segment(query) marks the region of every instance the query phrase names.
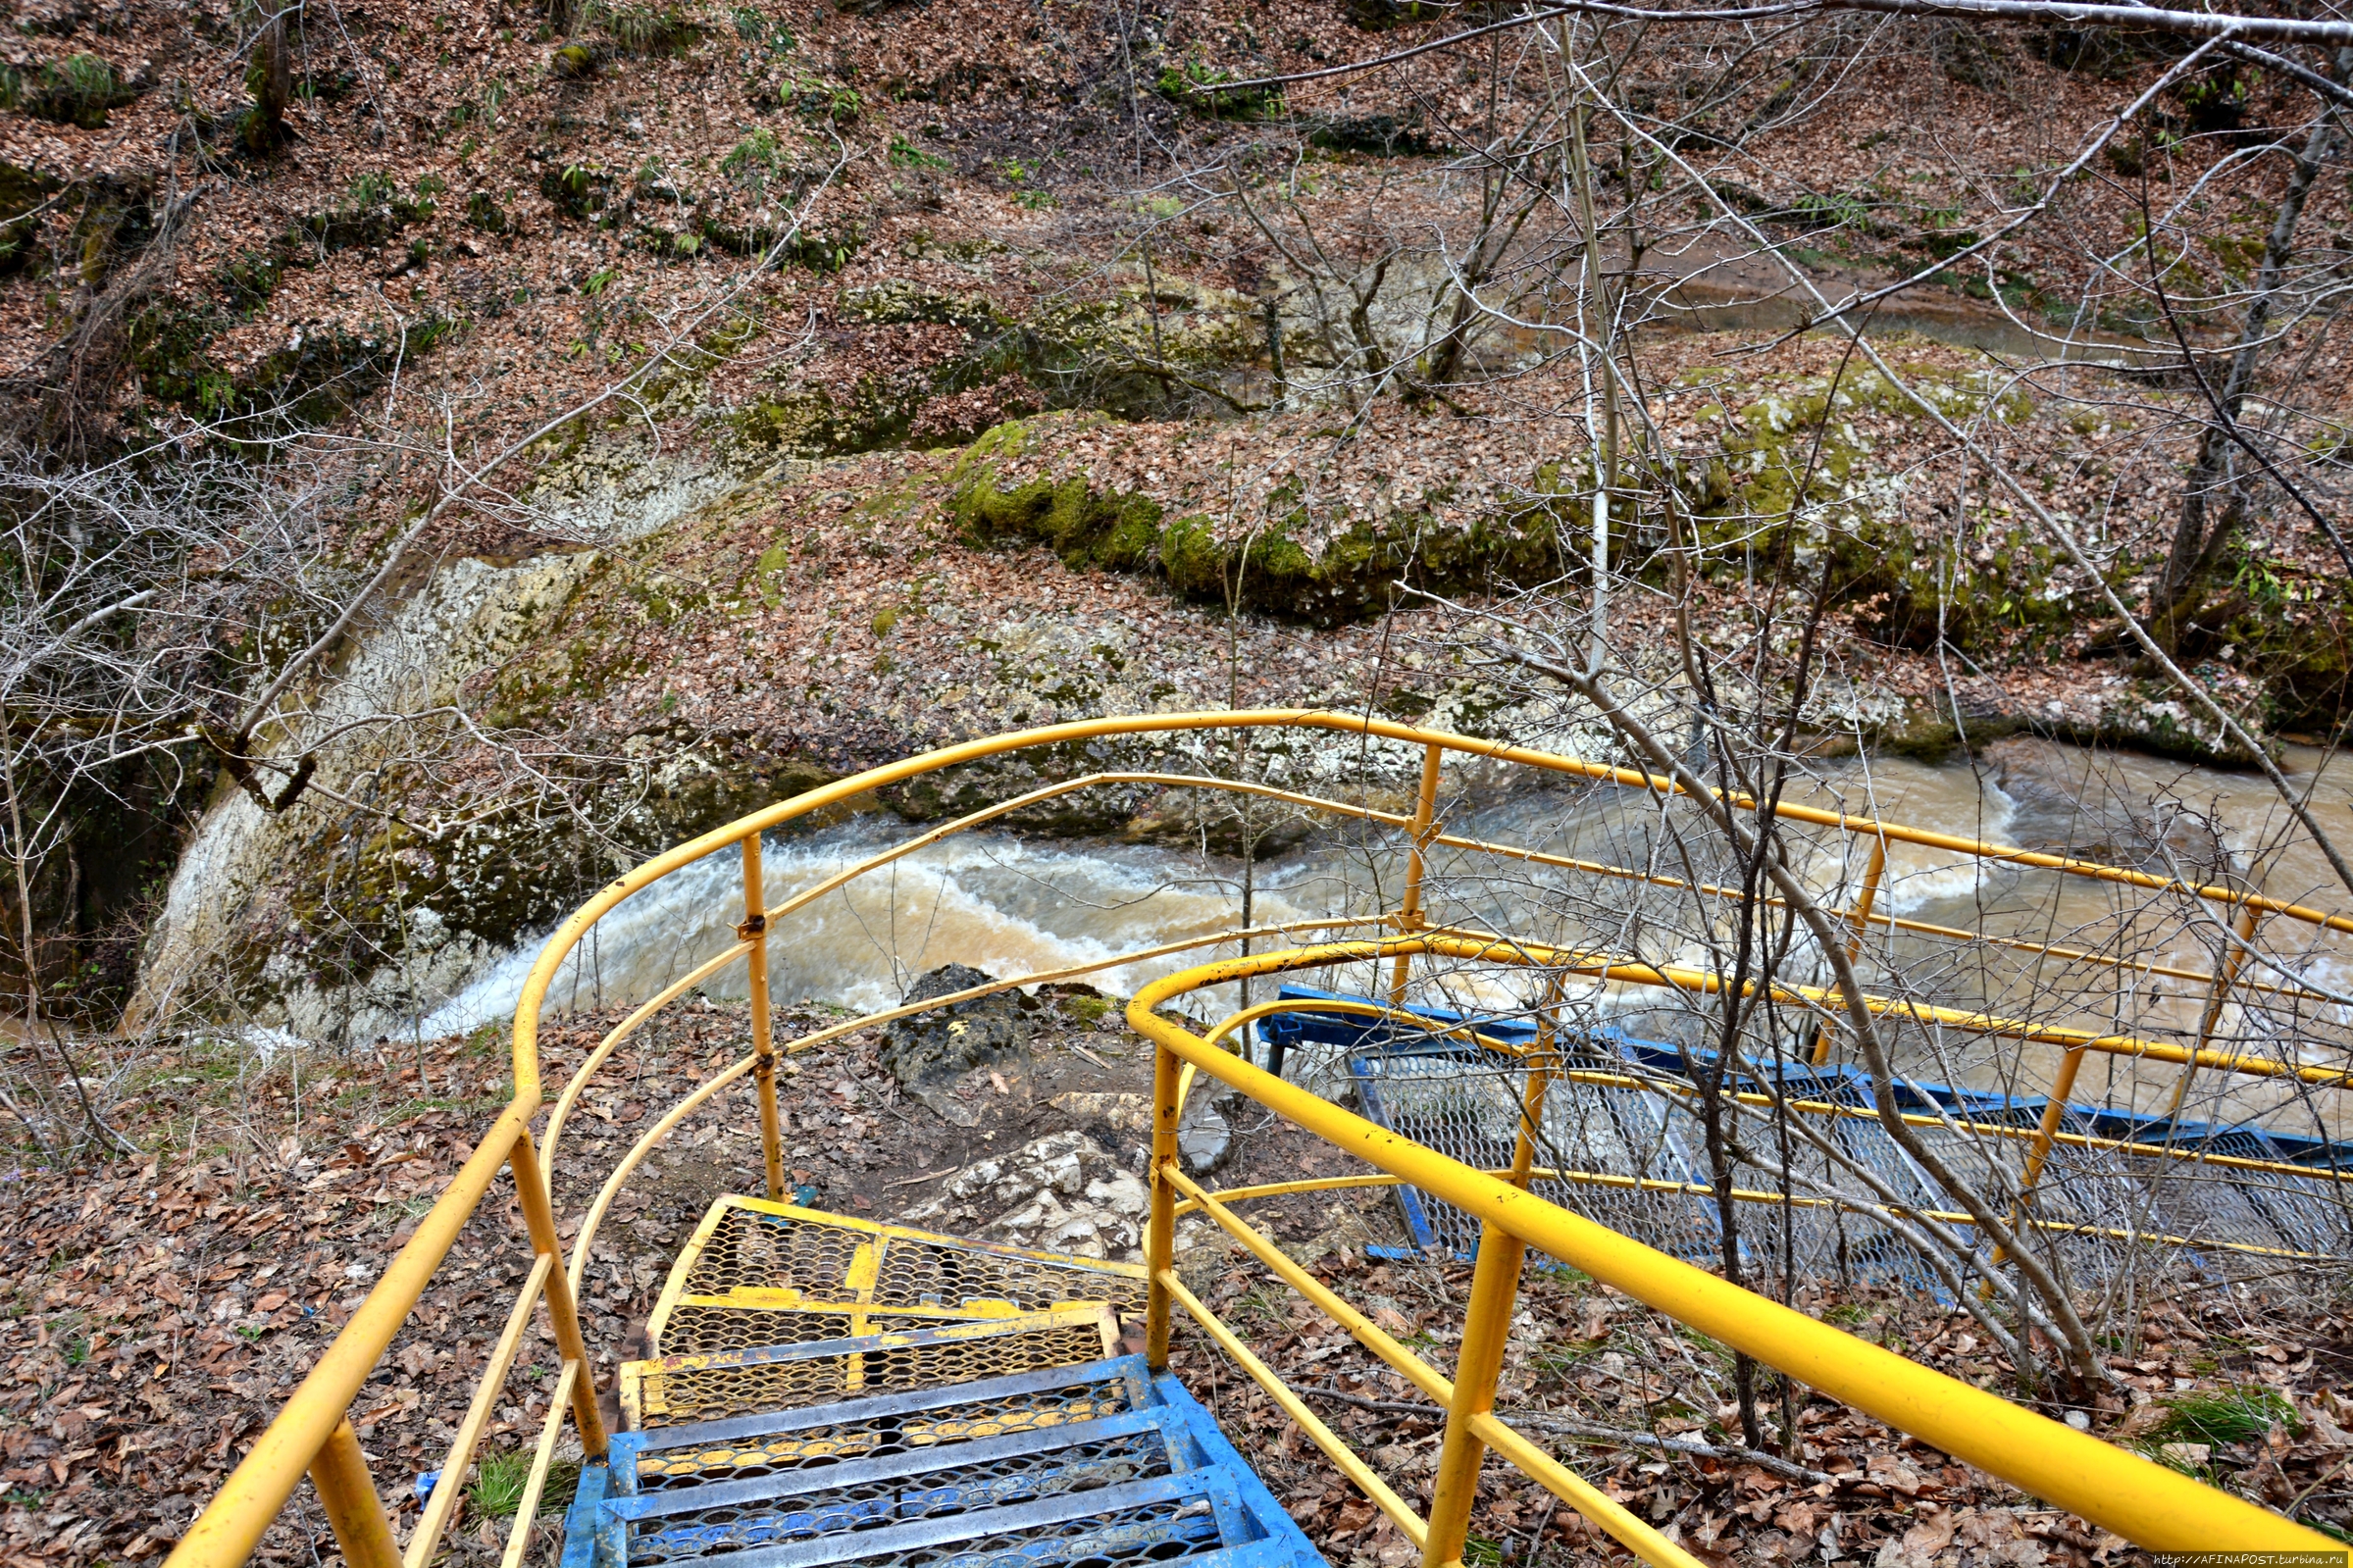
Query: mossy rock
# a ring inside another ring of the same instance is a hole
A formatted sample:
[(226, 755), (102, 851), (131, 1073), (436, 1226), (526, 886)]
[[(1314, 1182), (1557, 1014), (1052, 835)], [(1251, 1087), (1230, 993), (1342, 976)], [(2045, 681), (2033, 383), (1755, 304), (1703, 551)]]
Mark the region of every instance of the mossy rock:
[(1221, 537), (1209, 519), (1195, 513), (1167, 519), (1161, 506), (1147, 496), (1099, 492), (1080, 478), (1031, 480), (1007, 489), (996, 483), (1000, 463), (1025, 449), (1029, 423), (1016, 420), (985, 433), (951, 471), (948, 511), (966, 541), (982, 548), (1031, 541), (1048, 545), (1073, 570), (1155, 571), (1183, 597), (1219, 605), (1236, 599), (1242, 607), (1324, 626), (1342, 625), (1387, 608), (1401, 580), (1433, 592), (1485, 591), (1550, 581), (1560, 573), (1556, 517), (1544, 506), (1460, 527), (1412, 512), (1356, 527), (1311, 551), (1295, 538), (1299, 516), (1280, 517), (1241, 538)]

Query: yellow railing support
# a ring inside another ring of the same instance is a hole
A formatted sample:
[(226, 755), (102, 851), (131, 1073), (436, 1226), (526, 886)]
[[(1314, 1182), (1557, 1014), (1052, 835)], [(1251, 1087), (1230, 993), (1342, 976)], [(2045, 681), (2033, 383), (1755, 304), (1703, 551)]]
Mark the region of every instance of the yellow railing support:
[(399, 1568), (400, 1558), (383, 1503), (370, 1476), (366, 1459), (349, 1420), (338, 1422), (313, 1462), (309, 1471), (347, 1568)]
[[(1390, 1132), (1205, 1043), (1152, 1009), (1178, 995), (1243, 978), (1392, 958), (1399, 949), (1451, 952), (1462, 944), (1437, 937), (1339, 943), (1199, 966), (1142, 986), (1127, 1008), (1127, 1021), (1167, 1058), (1182, 1058), (1294, 1124), (1477, 1218), (1798, 1381), (2151, 1550), (2342, 1550), (2343, 1544), (2276, 1514), (1886, 1350), (1661, 1252)], [(1456, 1409), (1463, 1409), (1466, 1379), (1458, 1375)], [(1473, 1335), (1466, 1328), (1465, 1372)]]
[(177, 1545), (168, 1561), (172, 1568), (244, 1563), (332, 1436), (486, 1190), (504, 1165), (522, 1122), (511, 1106), (492, 1126), (354, 1315)]
[(738, 928), (739, 939), (748, 943), (747, 987), (767, 1199), (782, 1202), (785, 1191), (767, 956), (765, 897), (760, 835), (755, 831), (742, 839), (744, 919)]
[(566, 1359), (550, 1398), (549, 1409), (517, 1510), (500, 1568), (519, 1568), (528, 1548), (557, 1442), (562, 1430), (564, 1406), (583, 1370), (581, 1362)]
[(493, 1346), (485, 1372), (477, 1386), (476, 1394), (454, 1438), (431, 1496), (427, 1500), (403, 1557), (405, 1568), (426, 1568), (435, 1557), (441, 1537), (463, 1494), (475, 1450), (494, 1409), (542, 1289), (559, 1279), (556, 1254), (540, 1253), (515, 1304), (503, 1333)]
[(1675, 1543), (1490, 1412), (1471, 1418), (1471, 1429), (1485, 1443), (1614, 1538), (1653, 1568), (1705, 1568), (1699, 1559)]
[(1179, 1304), (1301, 1428), (1322, 1452), (1389, 1517), (1416, 1547), (1422, 1546), (1428, 1536), (1428, 1523), (1387, 1484), (1205, 1305), (1185, 1288), (1173, 1269), (1160, 1269), (1152, 1283)]
[[(537, 1163), (528, 1129), (519, 1130), (513, 1148), (516, 1179), (527, 1227), (535, 1252), (550, 1266), (545, 1285), (545, 1300), (561, 1359), (590, 1365), (578, 1318), (575, 1293), (564, 1266), (563, 1252), (549, 1202), (547, 1189)], [(601, 1460), (609, 1443), (592, 1388), (585, 1377), (573, 1384), (573, 1409), (586, 1457)], [(581, 1246), (585, 1261), (586, 1236)]]
[[(1887, 860), (1887, 839), (1883, 836), (1874, 836), (1863, 885), (1856, 901), (1846, 915), (1853, 933), (1846, 944), (1846, 954), (1850, 965), (1860, 956)], [(1827, 1061), (1831, 1046), (1829, 1020), (1825, 1018), (1816, 1022), (1811, 1063), (1818, 1067)]]
[(1525, 1250), (1522, 1241), (1491, 1220), (1482, 1226), (1451, 1401), (1433, 1483), (1429, 1536), (1422, 1554), (1422, 1568), (1458, 1568), (1487, 1446), (1472, 1426), (1476, 1418), (1492, 1412)]
[(1148, 1271), (1147, 1313), (1147, 1364), (1155, 1373), (1166, 1370), (1171, 1323), (1171, 1299), (1163, 1278), (1173, 1279), (1174, 1189), (1168, 1175), (1178, 1164), (1177, 1124), (1181, 1107), (1178, 1057), (1164, 1044), (1154, 1050), (1150, 1210), (1143, 1239)]
[[(1423, 927), (1422, 895), (1426, 867), (1425, 851), (1432, 826), (1444, 747), (1433, 741), (1425, 746), (1414, 812), (1408, 827), (1408, 853), (1406, 885), (1397, 917), (1397, 929), (1402, 933), (1411, 933)], [(1391, 1003), (1403, 1005), (1409, 975), (1410, 954), (1397, 956), (1390, 988)]]
[(2225, 951), (2216, 970), (2200, 1020), (2191, 1056), (2176, 1080), (2168, 1115), (2180, 1116), (2199, 1058), (2211, 1041), (2245, 954), (2261, 923), (2262, 914), (2251, 906), (2242, 908), (2235, 927), (2236, 940), (2225, 943)]
[(1296, 1290), (1337, 1322), (1367, 1348), (1426, 1395), (1444, 1404), (1453, 1400), (1453, 1383), (1277, 1248), (1263, 1235), (1238, 1218), (1220, 1199), (1232, 1194), (1210, 1194), (1179, 1171), (1167, 1167), (1169, 1183), (1188, 1195), (1193, 1207), (1205, 1214)]

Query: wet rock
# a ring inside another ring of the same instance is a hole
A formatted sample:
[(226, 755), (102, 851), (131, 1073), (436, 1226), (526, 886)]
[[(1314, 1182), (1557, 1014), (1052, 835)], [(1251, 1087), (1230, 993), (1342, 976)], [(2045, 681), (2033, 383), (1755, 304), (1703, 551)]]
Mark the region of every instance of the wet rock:
[(1233, 1153), (1233, 1130), (1224, 1108), (1240, 1097), (1231, 1092), (1211, 1093), (1215, 1086), (1199, 1080), (1185, 1105), (1177, 1133), (1178, 1154), (1191, 1175), (1203, 1176), (1218, 1170)]
[(2126, 759), (2028, 736), (2014, 736), (1985, 747), (1983, 755), (1994, 780), (2016, 806), (2006, 836), (2022, 846), (2128, 866), (2155, 874), (2212, 878), (2232, 869), (2219, 824), (2191, 802), (2168, 797), (2162, 786), (2152, 787), (2149, 771)]
[[(1000, 992), (896, 1021), (887, 1028), (879, 1057), (908, 1093), (955, 1125), (972, 1126), (976, 1115), (951, 1089), (969, 1074), (1025, 1055), (1029, 1037), (1028, 1013), (1039, 1004), (1017, 992)], [(909, 1002), (923, 1001), (989, 984), (994, 978), (968, 966), (949, 964), (921, 976), (906, 995)]]
[(1024, 1246), (1115, 1260), (1135, 1257), (1151, 1200), (1144, 1182), (1116, 1153), (1085, 1131), (1055, 1133), (967, 1167), (949, 1179), (936, 1199), (905, 1214), (906, 1223), (951, 1234), (985, 1237)]
[[(1209, 1092), (1217, 1087), (1199, 1080), (1187, 1102), (1178, 1130), (1178, 1151), (1186, 1169), (1193, 1175), (1205, 1175), (1221, 1167), (1232, 1154), (1233, 1133), (1226, 1111), (1238, 1095)], [(1095, 1136), (1101, 1140), (1104, 1131), (1149, 1138), (1152, 1112), (1149, 1096), (1140, 1093), (1072, 1091), (1055, 1095), (1050, 1103), (1065, 1114), (1096, 1123)]]

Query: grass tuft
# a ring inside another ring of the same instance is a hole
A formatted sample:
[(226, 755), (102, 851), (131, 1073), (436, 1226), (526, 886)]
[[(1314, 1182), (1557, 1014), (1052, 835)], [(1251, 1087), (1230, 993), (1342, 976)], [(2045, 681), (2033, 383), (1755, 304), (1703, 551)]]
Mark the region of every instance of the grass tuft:
[(2201, 1391), (2179, 1394), (2163, 1400), (2171, 1414), (2149, 1436), (2154, 1443), (2188, 1442), (2219, 1445), (2262, 1441), (2276, 1423), (2292, 1431), (2299, 1427), (2293, 1404), (2283, 1395), (2268, 1388), (2244, 1387), (2222, 1391)]

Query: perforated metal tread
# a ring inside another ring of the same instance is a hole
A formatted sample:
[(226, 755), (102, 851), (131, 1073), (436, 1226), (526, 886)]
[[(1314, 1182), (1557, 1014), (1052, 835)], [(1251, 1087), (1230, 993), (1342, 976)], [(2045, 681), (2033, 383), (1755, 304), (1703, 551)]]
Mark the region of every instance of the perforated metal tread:
[[(1024, 1312), (1016, 1295), (913, 1310), (875, 1300), (876, 1270), (899, 1236), (799, 1210), (781, 1234), (855, 1231), (864, 1265), (826, 1296), (802, 1296), (796, 1287), (749, 1287), (772, 1304), (743, 1308), (750, 1323), (787, 1332), (774, 1343), (626, 1363), (619, 1378), (626, 1431), (616, 1436), (606, 1462), (585, 1466), (567, 1522), (562, 1568), (1135, 1568), (1180, 1560), (1189, 1568), (1322, 1568), (1322, 1559), (1199, 1404), (1169, 1376), (1152, 1377), (1140, 1356), (1116, 1356), (1117, 1313), (1101, 1300)], [(1141, 1289), (1140, 1271), (1002, 1250), (1021, 1264), (1085, 1271), (1022, 1276), (1063, 1289), (1092, 1275)], [(916, 1321), (918, 1328), (793, 1342), (828, 1319)], [(970, 1244), (907, 1232), (934, 1261)], [(683, 1287), (692, 1271), (684, 1259), (671, 1281)]]
[(773, 1476), (615, 1498), (611, 1512), (628, 1526), (630, 1562), (681, 1562), (726, 1551), (1010, 1505), (1181, 1473), (1194, 1467), (1180, 1417), (1157, 1409), (957, 1445), (952, 1451), (926, 1450), (805, 1471), (784, 1489)]
[(1106, 1358), (1117, 1349), (1117, 1325), (1109, 1306), (1093, 1304), (1008, 1317), (968, 1321), (902, 1334), (881, 1334), (715, 1353), (670, 1356), (625, 1364), (618, 1370), (623, 1422), (631, 1428), (676, 1425), (838, 1401), (847, 1397), (949, 1386), (1044, 1368), (1074, 1366)]
[[(1267, 1539), (1244, 1510), (1231, 1479), (1217, 1472), (1191, 1472), (935, 1519), (708, 1555), (696, 1559), (699, 1568), (814, 1568), (852, 1563), (888, 1568), (1042, 1568), (1083, 1563), (1108, 1568), (1201, 1557)], [(620, 1558), (632, 1568), (657, 1559)]]
[[(714, 1203), (670, 1273), (647, 1326), (653, 1344), (664, 1353), (721, 1351), (803, 1340), (911, 1329), (925, 1321), (1002, 1316), (1096, 1300), (1125, 1311), (1140, 1311), (1147, 1287), (1142, 1266), (981, 1242), (731, 1194)], [(776, 1308), (807, 1314), (799, 1325), (764, 1323), (759, 1314)]]
[(770, 1476), (917, 1450), (950, 1450), (968, 1442), (1117, 1416), (1160, 1403), (1140, 1357), (1130, 1356), (952, 1386), (722, 1420), (619, 1434), (612, 1441), (612, 1464), (622, 1493), (684, 1490), (754, 1476)]

